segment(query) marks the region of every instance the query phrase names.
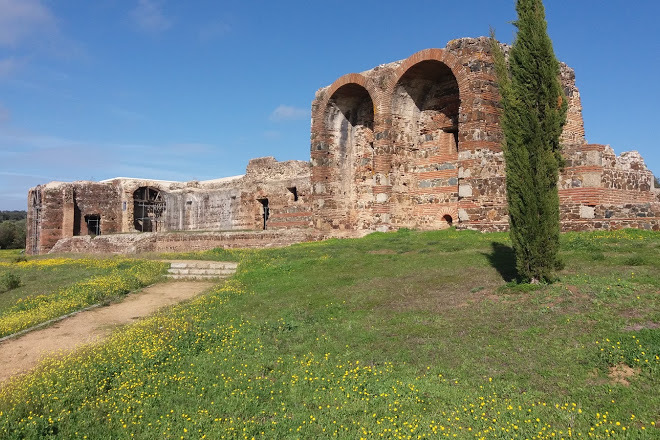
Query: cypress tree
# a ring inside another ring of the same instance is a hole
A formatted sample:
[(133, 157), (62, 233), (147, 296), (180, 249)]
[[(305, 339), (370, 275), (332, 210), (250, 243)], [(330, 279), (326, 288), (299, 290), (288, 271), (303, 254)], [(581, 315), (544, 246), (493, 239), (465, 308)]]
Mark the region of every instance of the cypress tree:
[(506, 166), (506, 177), (510, 232), (518, 273), (524, 280), (532, 282), (551, 279), (554, 271), (562, 266), (558, 255), (560, 226), (559, 217), (558, 174), (563, 162), (561, 154), (560, 136), (566, 120), (567, 103), (561, 87), (559, 64), (554, 54), (552, 43), (548, 35), (544, 7), (541, 0), (516, 0), (518, 19), (515, 23), (517, 34), (507, 58), (491, 32), (497, 80), (502, 99), (501, 104), (500, 125), (504, 136), (503, 149)]

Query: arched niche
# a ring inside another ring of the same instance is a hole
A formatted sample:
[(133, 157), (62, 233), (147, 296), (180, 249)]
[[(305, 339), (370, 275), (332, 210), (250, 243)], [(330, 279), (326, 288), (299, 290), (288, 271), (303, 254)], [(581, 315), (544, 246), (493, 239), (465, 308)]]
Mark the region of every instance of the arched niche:
[(456, 78), (450, 68), (439, 60), (424, 60), (410, 67), (399, 79), (395, 85), (392, 100), (392, 110), (394, 133), (394, 142), (401, 148), (410, 152), (424, 150), (425, 155), (451, 154), (458, 152), (458, 125), (460, 102), (459, 87)]
[(324, 123), (326, 134), (329, 140), (330, 166), (334, 168), (335, 179), (331, 184), (333, 196), (339, 213), (344, 217), (343, 226), (349, 228), (363, 228), (372, 214), (367, 210), (373, 205), (372, 185), (374, 154), (374, 103), (369, 93), (363, 86), (353, 83), (348, 83), (338, 88), (329, 99), (325, 108)]
[(446, 219), (437, 216), (439, 211), (458, 202), (458, 151), (459, 115), (461, 103), (458, 81), (450, 68), (444, 62), (434, 59), (425, 59), (411, 65), (404, 70), (393, 85), (391, 102), (393, 155), (392, 162), (393, 224), (399, 227), (413, 227), (427, 229), (446, 227)]
[(155, 232), (163, 229), (163, 212), (165, 211), (166, 205), (163, 193), (157, 188), (147, 186), (140, 187), (133, 192), (133, 213), (134, 227), (136, 231), (145, 232)]

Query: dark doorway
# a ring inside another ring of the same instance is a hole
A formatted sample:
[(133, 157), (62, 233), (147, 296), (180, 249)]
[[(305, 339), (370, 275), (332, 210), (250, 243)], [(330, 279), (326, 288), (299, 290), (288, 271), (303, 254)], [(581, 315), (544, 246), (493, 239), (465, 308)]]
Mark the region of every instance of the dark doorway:
[(140, 187), (133, 193), (134, 203), (134, 226), (137, 231), (144, 232), (155, 232), (159, 230), (162, 222), (162, 215), (166, 207), (166, 203), (160, 190), (150, 187)]
[(81, 211), (77, 203), (74, 202), (74, 215), (73, 232), (73, 236), (81, 236), (82, 219), (81, 217), (82, 215)]
[(267, 230), (267, 223), (269, 216), (269, 203), (267, 198), (262, 198), (264, 199), (259, 199), (257, 200), (261, 203), (262, 207), (263, 230)]
[(93, 236), (101, 235), (101, 228), (100, 226), (101, 218), (99, 214), (91, 214), (89, 215), (85, 215), (84, 219), (87, 226), (87, 234)]
[(293, 201), (296, 202), (298, 201), (298, 196), (297, 189), (294, 185), (294, 187), (289, 187), (287, 188), (289, 192), (293, 195)]
[(447, 223), (447, 225), (451, 227), (453, 223), (453, 218), (448, 214), (443, 216), (443, 220)]

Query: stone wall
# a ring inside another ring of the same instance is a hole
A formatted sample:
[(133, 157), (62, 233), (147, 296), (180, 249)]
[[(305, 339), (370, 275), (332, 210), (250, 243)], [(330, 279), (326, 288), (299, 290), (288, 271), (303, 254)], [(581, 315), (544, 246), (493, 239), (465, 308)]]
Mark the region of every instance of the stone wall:
[[(401, 61), (384, 64), (363, 72), (344, 75), (329, 86), (318, 90), (312, 103), (310, 163), (299, 161), (277, 162), (272, 156), (250, 160), (245, 175), (200, 182), (170, 182), (153, 180), (118, 178), (103, 182), (53, 183), (30, 190), (28, 204), (28, 253), (37, 254), (50, 250), (58, 240), (79, 235), (143, 232), (202, 231), (303, 231), (303, 237), (313, 229), (325, 235), (353, 235), (400, 228), (435, 229), (451, 226), (488, 231), (508, 229), (505, 172), (499, 116), (500, 99), (488, 37), (451, 40), (444, 49), (425, 49)], [(568, 103), (567, 119), (561, 138), (566, 163), (558, 182), (563, 230), (608, 229), (627, 227), (658, 229), (660, 224), (660, 192), (652, 188), (654, 178), (637, 152), (626, 152), (617, 157), (609, 146), (586, 144), (581, 101), (573, 69), (561, 63), (560, 78)], [(151, 248), (164, 250), (189, 249), (207, 245), (182, 234), (167, 239), (143, 238), (134, 242), (168, 243)], [(266, 245), (277, 242), (277, 234), (264, 233), (237, 240), (238, 235), (212, 235), (212, 245), (237, 243)], [(103, 247), (101, 243), (115, 243), (120, 250), (121, 241), (95, 238), (67, 240), (73, 246)], [(92, 230), (89, 224), (99, 218), (100, 230)]]
[[(494, 230), (507, 228), (508, 224), (501, 139), (498, 117), (499, 99), (489, 38), (452, 40), (445, 49), (429, 49), (419, 52), (404, 60), (379, 66), (368, 71), (342, 76), (331, 85), (318, 91), (312, 106), (312, 140), (311, 145), (314, 224), (319, 229), (372, 229), (385, 230), (402, 227), (436, 229), (455, 224), (465, 228)], [(585, 143), (581, 104), (573, 70), (562, 64), (561, 79), (569, 102), (568, 119), (562, 137), (562, 143), (575, 147)]]
[(28, 254), (39, 254), (47, 252), (59, 240), (66, 237), (84, 235), (109, 234), (121, 232), (121, 220), (119, 192), (116, 185), (94, 182), (87, 182), (82, 181), (70, 183), (53, 182), (30, 189), (28, 196), (27, 243), (26, 250)]
[[(245, 175), (200, 182), (175, 182), (141, 179), (117, 178), (102, 182), (51, 183), (31, 189), (28, 198), (28, 224), (27, 253), (32, 254), (46, 253), (61, 239), (78, 236), (141, 232), (199, 231), (278, 230), (309, 228), (311, 223), (309, 163), (300, 161), (277, 162), (272, 156), (251, 160)], [(94, 219), (99, 219), (98, 229), (90, 229), (90, 220), (95, 226)], [(191, 240), (182, 241), (193, 247)], [(88, 243), (84, 240), (73, 241), (79, 243)]]
[(76, 252), (94, 254), (135, 254), (147, 252), (178, 252), (204, 250), (216, 248), (248, 248), (281, 247), (296, 243), (320, 240), (327, 237), (312, 229), (290, 229), (251, 231), (195, 232), (173, 232), (139, 233), (92, 236), (71, 237), (59, 240), (49, 252), (56, 253), (63, 253)]

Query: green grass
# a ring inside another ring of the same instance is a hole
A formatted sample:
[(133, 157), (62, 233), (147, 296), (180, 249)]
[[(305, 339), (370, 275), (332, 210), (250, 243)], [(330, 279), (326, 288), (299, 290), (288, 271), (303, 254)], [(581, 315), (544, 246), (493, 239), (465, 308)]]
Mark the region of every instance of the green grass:
[[(0, 337), (8, 335), (99, 302), (111, 300), (158, 280), (165, 270), (166, 264), (145, 260), (118, 258), (59, 258), (34, 259), (16, 262), (0, 262)], [(21, 284), (8, 289), (8, 280), (19, 279)]]
[[(213, 251), (196, 254), (198, 258), (241, 261), (237, 275), (223, 288), (116, 333), (105, 345), (45, 364), (39, 371), (0, 390), (0, 434), (4, 438), (131, 438), (301, 438), (439, 438), (528, 438), (609, 437), (612, 432), (624, 439), (652, 439), (660, 436), (655, 424), (660, 422), (660, 301), (660, 233), (625, 231), (562, 235), (562, 256), (567, 264), (554, 284), (535, 286), (512, 283), (516, 276), (507, 235), (448, 231), (377, 233), (358, 240), (335, 240), (260, 251)], [(611, 369), (626, 366), (630, 374), (618, 381), (609, 376)]]
[(0, 262), (11, 262), (16, 258), (20, 256), (22, 250), (18, 249), (0, 249)]
[(54, 266), (37, 268), (24, 268), (16, 266), (4, 267), (0, 266), (0, 275), (7, 273), (13, 273), (20, 277), (21, 281), (21, 286), (15, 289), (0, 294), (0, 316), (20, 300), (32, 296), (50, 294), (81, 280), (87, 279), (93, 276), (108, 273), (111, 269), (96, 267), (88, 267), (72, 264)]

